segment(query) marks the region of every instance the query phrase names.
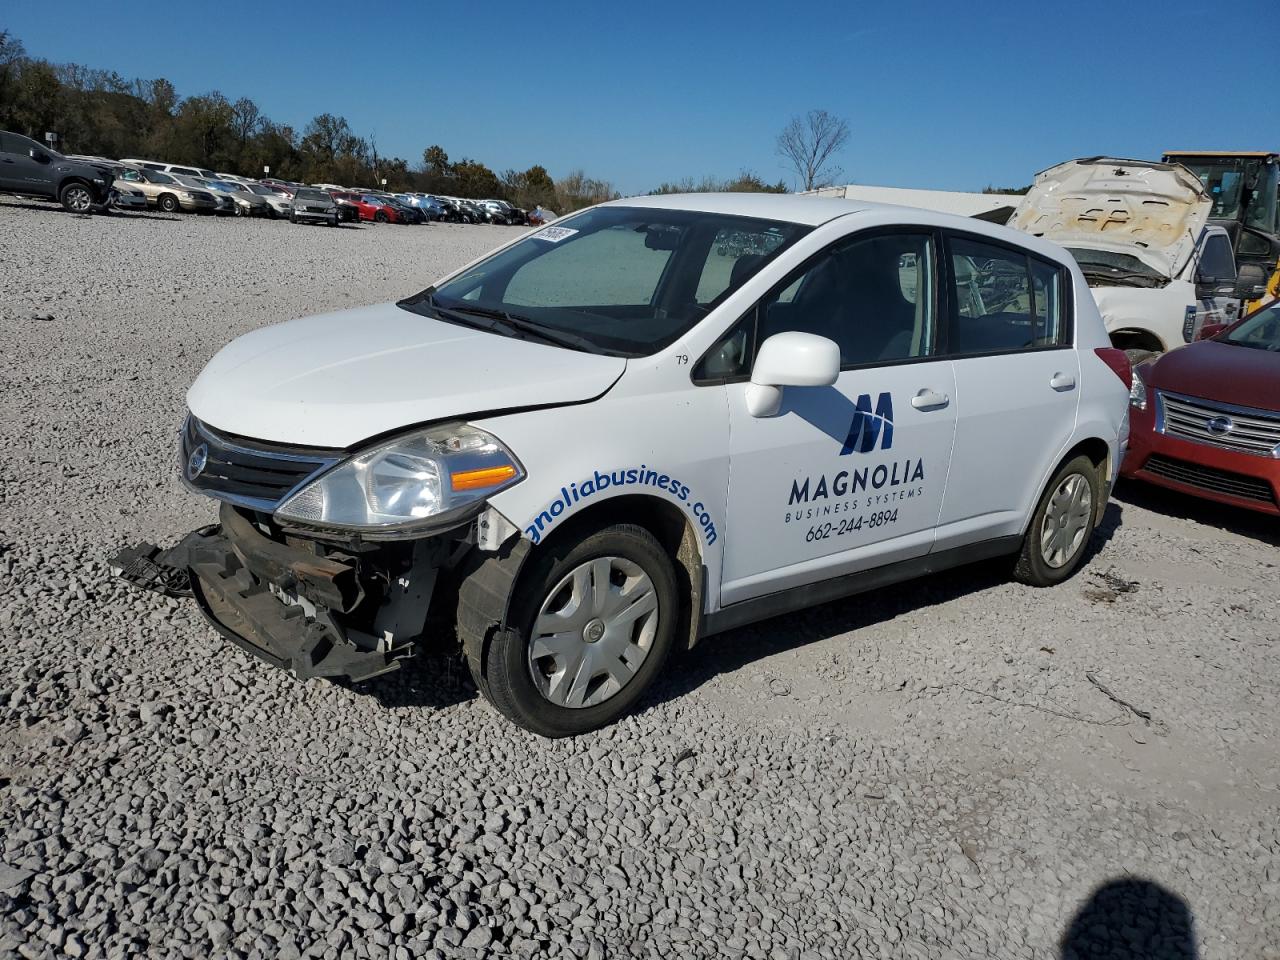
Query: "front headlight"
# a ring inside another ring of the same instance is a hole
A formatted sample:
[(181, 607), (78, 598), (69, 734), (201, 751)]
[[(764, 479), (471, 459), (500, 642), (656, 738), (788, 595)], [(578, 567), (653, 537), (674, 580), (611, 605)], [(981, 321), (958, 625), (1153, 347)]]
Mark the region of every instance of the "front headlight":
[(1146, 364), (1142, 364), (1131, 369), (1132, 380), (1130, 394), (1130, 405), (1136, 409), (1143, 410), (1147, 409), (1147, 391), (1142, 371)]
[(180, 199), (191, 200), (193, 199), (193, 195), (187, 191), (182, 191), (180, 190), (175, 192)]
[(351, 457), (298, 491), (275, 511), (276, 519), (353, 531), (390, 538), (410, 535), (428, 527), (444, 527), (465, 519), (479, 510), (488, 497), (524, 479), (524, 469), (512, 454), (495, 436), (466, 424), (450, 424), (410, 434)]

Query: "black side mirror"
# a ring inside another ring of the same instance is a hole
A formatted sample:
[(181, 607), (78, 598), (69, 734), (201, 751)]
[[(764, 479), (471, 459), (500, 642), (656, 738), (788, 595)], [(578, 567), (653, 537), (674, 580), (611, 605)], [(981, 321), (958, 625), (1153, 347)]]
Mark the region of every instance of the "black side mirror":
[(1239, 299), (1248, 301), (1260, 299), (1265, 295), (1267, 276), (1264, 267), (1258, 264), (1244, 264), (1239, 268), (1234, 295)]
[(49, 155), (43, 151), (36, 148), (29, 149), (29, 156), (33, 159), (40, 163), (48, 163), (50, 159)]

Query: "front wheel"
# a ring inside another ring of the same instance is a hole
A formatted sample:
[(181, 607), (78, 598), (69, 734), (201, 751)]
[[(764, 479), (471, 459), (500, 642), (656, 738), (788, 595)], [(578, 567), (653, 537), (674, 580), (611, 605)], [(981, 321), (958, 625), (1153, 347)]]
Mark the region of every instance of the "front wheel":
[(80, 214), (90, 214), (93, 203), (93, 195), (83, 183), (74, 182), (64, 186), (60, 191), (59, 198), (60, 202), (67, 211)]
[(521, 579), (511, 603), (510, 629), (497, 633), (485, 650), (480, 689), (499, 711), (523, 728), (546, 737), (572, 736), (607, 725), (627, 713), (660, 671), (672, 645), (678, 618), (678, 594), (671, 560), (651, 532), (634, 525), (618, 523), (575, 542), (564, 541), (548, 546)]
[(1082, 454), (1061, 467), (1050, 481), (1033, 516), (1014, 570), (1014, 579), (1029, 585), (1040, 587), (1056, 585), (1066, 580), (1075, 572), (1083, 558), (1100, 512), (1101, 486), (1098, 469), (1090, 459)]

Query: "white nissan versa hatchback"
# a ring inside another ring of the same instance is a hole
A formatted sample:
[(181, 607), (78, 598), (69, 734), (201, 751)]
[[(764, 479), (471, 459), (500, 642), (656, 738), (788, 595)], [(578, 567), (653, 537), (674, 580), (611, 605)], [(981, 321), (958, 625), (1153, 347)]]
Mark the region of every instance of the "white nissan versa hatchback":
[(457, 643), (483, 695), (515, 723), (545, 736), (575, 735), (615, 720), (635, 703), (675, 649), (735, 626), (971, 561), (1008, 555), (1014, 577), (1036, 587), (1060, 583), (1078, 567), (1110, 492), (1126, 439), (1130, 374), (1125, 354), (1112, 348), (1081, 270), (1061, 247), (996, 225), (920, 210), (814, 198), (726, 194), (635, 198), (594, 207), (533, 231), (403, 301), (284, 322), (245, 335), (218, 352), (190, 389), (179, 463), (188, 488), (221, 501), (219, 520), (164, 551), (146, 543), (120, 552), (113, 566), (135, 585), (193, 597), (215, 629), (248, 651), (301, 677), (368, 678), (393, 669), (419, 645)]

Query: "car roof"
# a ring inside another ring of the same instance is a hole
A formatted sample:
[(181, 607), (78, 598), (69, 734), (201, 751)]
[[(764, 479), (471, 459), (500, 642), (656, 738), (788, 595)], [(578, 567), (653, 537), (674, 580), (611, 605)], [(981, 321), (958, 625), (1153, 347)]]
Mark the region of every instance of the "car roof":
[(1035, 235), (972, 217), (894, 204), (790, 194), (735, 193), (708, 193), (643, 196), (610, 201), (600, 206), (680, 210), (796, 223), (815, 227), (850, 214), (866, 214), (870, 222), (914, 224), (968, 232), (1018, 246), (1071, 267), (1075, 263), (1073, 257), (1058, 245)]
[(859, 201), (788, 194), (738, 193), (694, 193), (641, 196), (610, 201), (605, 206), (640, 207), (691, 211), (776, 220), (816, 226), (847, 214), (875, 207), (886, 206)]

